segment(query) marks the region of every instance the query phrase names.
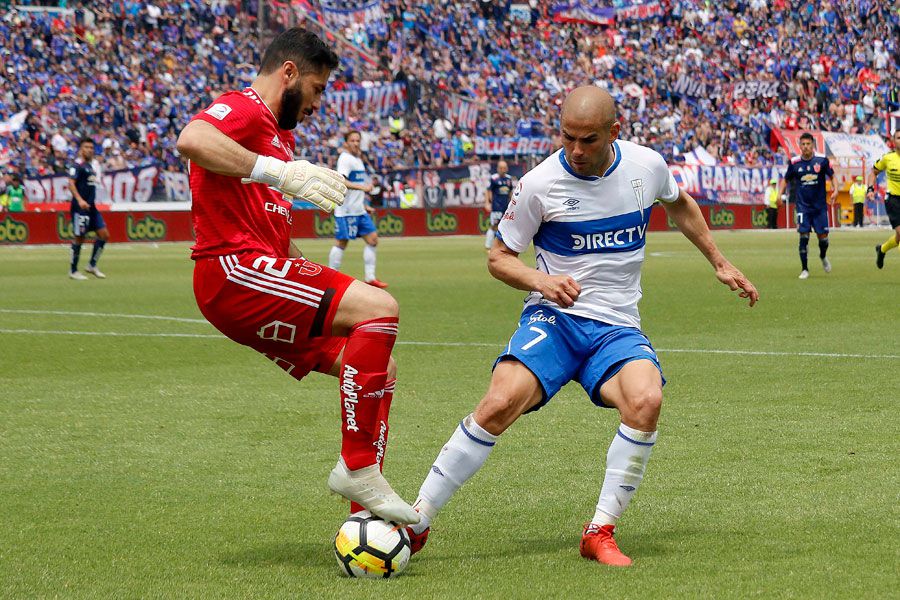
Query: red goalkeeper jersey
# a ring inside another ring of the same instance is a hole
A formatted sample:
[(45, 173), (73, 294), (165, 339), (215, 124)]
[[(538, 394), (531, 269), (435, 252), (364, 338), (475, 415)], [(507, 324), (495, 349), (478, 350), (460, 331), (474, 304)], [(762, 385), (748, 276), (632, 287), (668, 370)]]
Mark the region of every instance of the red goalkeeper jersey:
[[(282, 199), (281, 194), (260, 183), (242, 184), (240, 178), (216, 174), (192, 163), (190, 167), (190, 187), (192, 195), (192, 219), (196, 242), (192, 249), (192, 259), (254, 251), (271, 256), (287, 256), (292, 219), (291, 202)], [(294, 140), (292, 132), (278, 128), (276, 117), (251, 87), (241, 92), (228, 92), (219, 97), (207, 108), (193, 117), (211, 124), (243, 147), (253, 152), (287, 161), (293, 160)]]

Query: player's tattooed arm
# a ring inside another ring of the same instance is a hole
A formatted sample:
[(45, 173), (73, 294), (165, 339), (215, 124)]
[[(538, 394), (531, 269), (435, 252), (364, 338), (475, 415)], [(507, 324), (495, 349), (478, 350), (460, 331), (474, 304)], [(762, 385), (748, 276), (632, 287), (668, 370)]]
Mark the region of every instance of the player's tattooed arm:
[(210, 171), (227, 176), (240, 177), (250, 177), (257, 159), (257, 154), (248, 150), (212, 125), (204, 121), (196, 120), (191, 122), (182, 130), (177, 142), (177, 148), (179, 153), (198, 165)]
[(571, 277), (567, 275), (551, 275), (528, 266), (523, 263), (516, 253), (499, 240), (495, 240), (488, 259), (488, 269), (492, 276), (514, 288), (530, 292), (534, 291), (539, 293), (546, 299), (566, 308), (573, 306), (581, 291), (580, 285)]

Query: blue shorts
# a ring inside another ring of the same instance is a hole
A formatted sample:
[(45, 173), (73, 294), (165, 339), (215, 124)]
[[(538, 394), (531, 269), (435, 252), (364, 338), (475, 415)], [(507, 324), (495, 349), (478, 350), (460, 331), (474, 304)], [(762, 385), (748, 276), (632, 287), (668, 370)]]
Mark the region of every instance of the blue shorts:
[(97, 231), (106, 227), (101, 213), (94, 207), (86, 211), (71, 211), (71, 217), (74, 237), (83, 237), (90, 231)]
[(812, 211), (798, 211), (796, 216), (797, 222), (797, 231), (802, 234), (808, 233), (813, 229), (819, 234), (828, 234), (829, 230), (827, 209), (820, 209)]
[(644, 359), (651, 360), (662, 373), (656, 354), (646, 336), (637, 328), (612, 325), (591, 319), (567, 314), (550, 307), (536, 305), (526, 307), (521, 316), (518, 329), (513, 335), (504, 353), (496, 360), (494, 367), (502, 361), (514, 359), (524, 364), (540, 381), (544, 394), (542, 401), (527, 412), (540, 409), (567, 383), (573, 379), (579, 382), (595, 405), (605, 407), (600, 397), (599, 388), (629, 362)]
[(335, 234), (335, 238), (339, 240), (350, 240), (365, 236), (376, 231), (376, 227), (370, 215), (365, 214), (357, 216), (334, 217), (336, 225)]

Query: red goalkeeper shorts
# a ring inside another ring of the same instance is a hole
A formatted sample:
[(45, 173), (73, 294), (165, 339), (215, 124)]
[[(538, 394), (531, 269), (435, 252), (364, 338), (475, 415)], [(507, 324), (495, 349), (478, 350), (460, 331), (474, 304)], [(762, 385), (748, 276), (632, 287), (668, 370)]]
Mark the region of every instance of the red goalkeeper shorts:
[(298, 380), (312, 371), (328, 372), (340, 354), (347, 338), (331, 336), (332, 323), (342, 296), (354, 279), (324, 266), (299, 258), (275, 258), (251, 252), (196, 260), (194, 271), (194, 294), (201, 312), (207, 320), (226, 336), (263, 354)]

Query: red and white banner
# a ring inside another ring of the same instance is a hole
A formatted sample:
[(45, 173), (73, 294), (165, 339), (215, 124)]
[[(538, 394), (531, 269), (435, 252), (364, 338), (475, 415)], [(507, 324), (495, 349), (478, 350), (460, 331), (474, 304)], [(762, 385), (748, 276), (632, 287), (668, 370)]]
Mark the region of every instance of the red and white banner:
[(477, 105), (471, 102), (468, 102), (461, 97), (457, 96), (453, 96), (449, 99), (447, 111), (451, 121), (457, 129), (466, 129), (474, 132), (477, 126), (479, 109)]
[(808, 133), (812, 135), (814, 139), (816, 153), (826, 154), (826, 143), (821, 131), (815, 130), (806, 131), (802, 130), (780, 129), (775, 128), (773, 131), (780, 145), (786, 152), (788, 156), (795, 156), (801, 154), (799, 142), (801, 135)]
[(405, 111), (407, 94), (406, 86), (400, 82), (366, 88), (359, 87), (338, 91), (327, 91), (322, 106), (327, 106), (327, 110), (342, 118), (359, 114), (375, 113), (380, 117), (386, 117), (391, 115), (396, 107)]

